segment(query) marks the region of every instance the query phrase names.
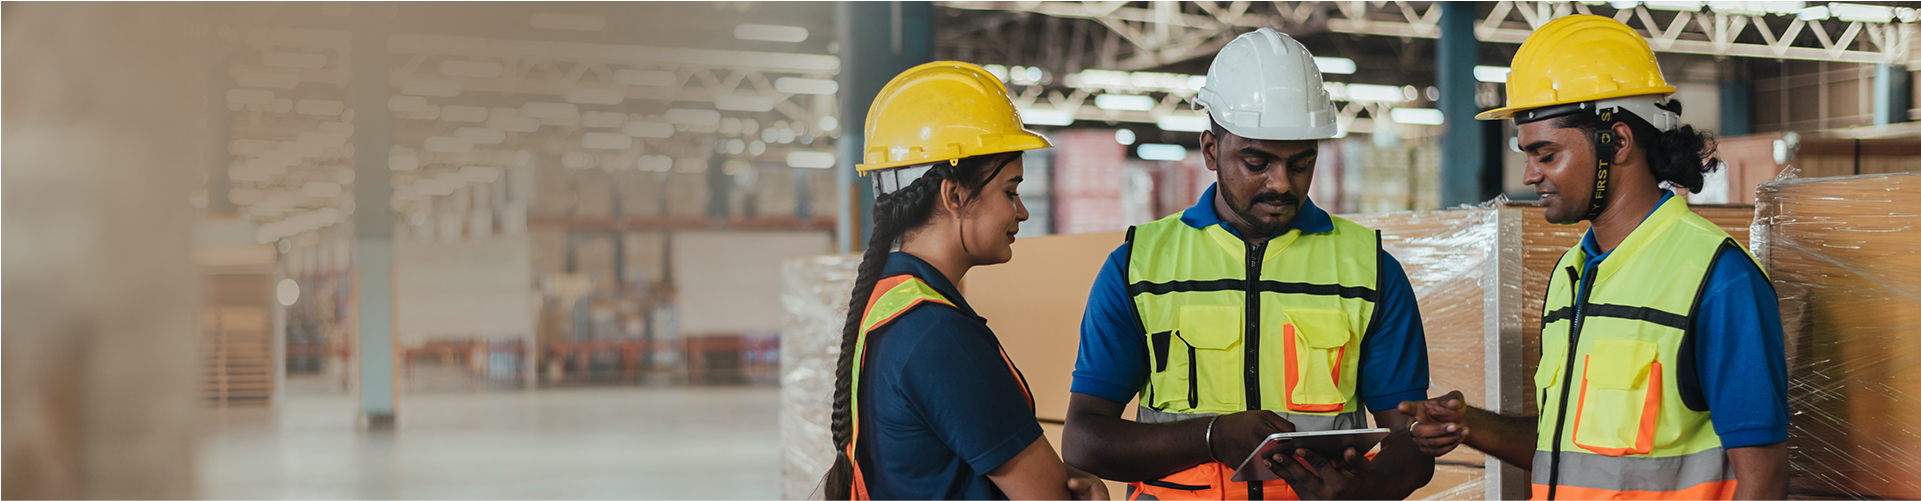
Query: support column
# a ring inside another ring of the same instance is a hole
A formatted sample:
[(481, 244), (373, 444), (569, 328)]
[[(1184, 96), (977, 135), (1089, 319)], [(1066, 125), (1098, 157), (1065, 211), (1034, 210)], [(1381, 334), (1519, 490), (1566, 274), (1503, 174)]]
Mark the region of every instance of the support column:
[(393, 142), (393, 117), (386, 104), (393, 91), (388, 79), (392, 55), (385, 47), (395, 5), (367, 3), (355, 5), (351, 60), (353, 78), (349, 88), (349, 103), (353, 117), (354, 209), (354, 283), (356, 288), (358, 381), (361, 412), (370, 428), (391, 427), (396, 414), (393, 280), (395, 252), (393, 211), (390, 202), (392, 190), (389, 155)]
[(1877, 64), (1875, 70), (1873, 97), (1873, 117), (1875, 125), (1886, 125), (1909, 121), (1909, 110), (1912, 106), (1911, 100), (1911, 74), (1905, 65), (1889, 64)]
[(1719, 137), (1731, 137), (1747, 135), (1754, 132), (1752, 115), (1753, 111), (1753, 85), (1747, 63), (1744, 59), (1730, 57), (1719, 62), (1719, 99), (1720, 127), (1716, 132)]
[(1437, 81), (1441, 96), (1438, 105), (1444, 116), (1444, 131), (1441, 143), (1441, 169), (1439, 182), (1442, 207), (1479, 202), (1483, 196), (1482, 175), (1487, 166), (1482, 126), (1473, 117), (1480, 111), (1476, 101), (1477, 83), (1472, 71), (1477, 62), (1478, 42), (1473, 32), (1478, 16), (1478, 4), (1470, 2), (1450, 2), (1442, 4), (1441, 35), (1437, 45)]
[(837, 141), (836, 189), (839, 198), (837, 237), (842, 254), (860, 251), (872, 230), (871, 211), (875, 198), (866, 177), (857, 177), (853, 166), (862, 162), (866, 116), (873, 99), (892, 77), (907, 69), (933, 60), (933, 9), (930, 2), (838, 2), (835, 7), (838, 51), (841, 61), (839, 105), (840, 135)]

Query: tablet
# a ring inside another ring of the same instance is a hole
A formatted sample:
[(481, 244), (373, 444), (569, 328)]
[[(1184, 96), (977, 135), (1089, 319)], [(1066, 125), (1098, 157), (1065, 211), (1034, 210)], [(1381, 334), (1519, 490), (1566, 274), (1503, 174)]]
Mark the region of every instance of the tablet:
[(1281, 478), (1263, 464), (1262, 458), (1280, 452), (1291, 454), (1295, 448), (1307, 448), (1326, 458), (1340, 459), (1348, 448), (1353, 448), (1364, 454), (1369, 451), (1389, 434), (1390, 430), (1381, 428), (1306, 432), (1276, 433), (1268, 436), (1253, 453), (1249, 455), (1235, 471), (1230, 480), (1237, 482), (1261, 480), (1275, 480)]

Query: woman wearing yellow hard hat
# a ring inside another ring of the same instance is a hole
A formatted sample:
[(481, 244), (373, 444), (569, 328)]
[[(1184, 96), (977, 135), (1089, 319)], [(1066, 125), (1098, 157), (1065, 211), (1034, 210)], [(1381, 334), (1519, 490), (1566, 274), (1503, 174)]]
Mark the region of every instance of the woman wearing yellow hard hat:
[(1019, 223), (1029, 217), (1016, 192), (1023, 175), (1022, 151), (1051, 147), (1050, 141), (1026, 129), (1000, 81), (984, 69), (968, 63), (945, 61), (919, 65), (893, 78), (878, 94), (866, 118), (864, 160), (856, 169), (874, 183), (873, 230), (855, 281), (837, 367), (831, 428), (837, 458), (823, 481), (827, 499), (1052, 499), (1108, 497), (1099, 479), (1064, 466), (1041, 432), (1026, 381), (955, 286), (971, 267), (1007, 262)]
[(1518, 143), (1527, 156), (1525, 181), (1541, 195), (1547, 221), (1564, 224), (1592, 221), (1587, 235), (1555, 264), (1545, 295), (1540, 364), (1534, 379), (1541, 396), (1538, 416), (1503, 416), (1465, 405), (1459, 392), (1401, 406), (1420, 423), (1410, 429), (1422, 451), (1439, 456), (1464, 443), (1531, 472), (1534, 499), (1784, 499), (1788, 482), (1786, 368), (1778, 302), (1767, 277), (1741, 243), (1690, 209), (1669, 187), (1698, 192), (1715, 164), (1712, 137), (1680, 123), (1680, 110), (1646, 40), (1621, 22), (1600, 16), (1576, 15), (1553, 20), (1531, 35), (1516, 54), (1507, 86), (1508, 106), (1480, 114), (1481, 120), (1513, 119), (1519, 127)]

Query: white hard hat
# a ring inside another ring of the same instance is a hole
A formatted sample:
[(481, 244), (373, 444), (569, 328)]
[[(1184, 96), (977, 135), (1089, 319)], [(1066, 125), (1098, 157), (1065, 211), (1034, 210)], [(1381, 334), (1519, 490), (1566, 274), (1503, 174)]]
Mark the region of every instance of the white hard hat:
[(1311, 55), (1302, 44), (1288, 36), (1266, 27), (1239, 36), (1224, 47), (1210, 65), (1205, 82), (1195, 100), (1195, 105), (1206, 108), (1212, 120), (1237, 136), (1263, 140), (1305, 140), (1334, 138), (1337, 134), (1336, 111), (1322, 83), (1322, 77)]

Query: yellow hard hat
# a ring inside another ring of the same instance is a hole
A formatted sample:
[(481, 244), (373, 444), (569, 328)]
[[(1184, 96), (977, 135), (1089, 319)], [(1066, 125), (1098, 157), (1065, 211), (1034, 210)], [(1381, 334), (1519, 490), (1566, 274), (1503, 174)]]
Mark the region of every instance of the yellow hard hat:
[(1571, 15), (1550, 21), (1527, 38), (1514, 57), (1507, 83), (1507, 106), (1484, 112), (1475, 117), (1480, 120), (1506, 119), (1523, 110), (1629, 96), (1673, 94), (1677, 89), (1665, 81), (1652, 50), (1646, 40), (1626, 25), (1611, 18), (1591, 15)]
[(1053, 147), (1047, 139), (1025, 128), (1005, 88), (997, 77), (981, 67), (966, 62), (938, 61), (917, 66), (894, 77), (875, 97), (866, 119), (863, 162), (855, 166), (859, 173), (993, 154)]

